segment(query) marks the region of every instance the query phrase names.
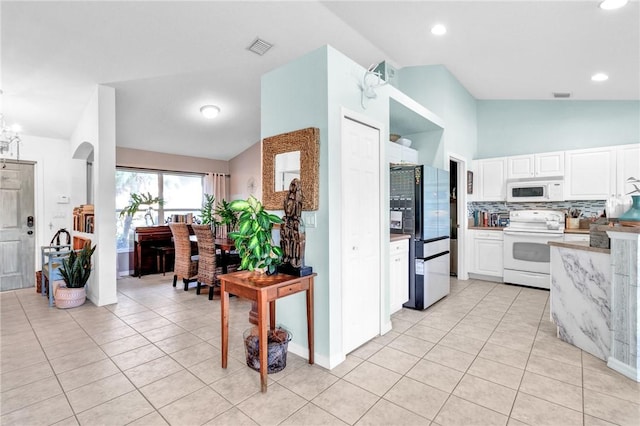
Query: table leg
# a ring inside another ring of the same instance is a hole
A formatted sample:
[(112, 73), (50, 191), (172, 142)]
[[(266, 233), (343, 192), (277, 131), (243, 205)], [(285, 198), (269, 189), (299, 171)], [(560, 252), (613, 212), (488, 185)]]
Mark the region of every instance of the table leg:
[(270, 329), (273, 330), (276, 328), (276, 321), (275, 323), (276, 317), (276, 303), (275, 301), (271, 301), (270, 303), (269, 301), (269, 312), (270, 318), (269, 316), (270, 324)]
[(308, 355), (309, 364), (314, 364), (314, 311), (313, 302), (314, 298), (313, 291), (313, 279), (311, 277), (308, 290), (306, 291), (307, 317), (307, 326), (309, 357)]
[(222, 351), (222, 368), (227, 368), (228, 344), (228, 323), (229, 317), (228, 313), (229, 309), (229, 294), (225, 288), (225, 281), (221, 279), (221, 329)]
[(135, 261), (137, 268), (138, 278), (140, 278), (142, 274), (141, 273), (141, 244), (137, 242), (135, 242), (136, 248), (135, 255), (136, 253), (136, 263)]
[(266, 294), (259, 292), (258, 295), (258, 318), (259, 340), (260, 377), (261, 385), (261, 392), (267, 392), (268, 353), (268, 341), (267, 318), (267, 303)]

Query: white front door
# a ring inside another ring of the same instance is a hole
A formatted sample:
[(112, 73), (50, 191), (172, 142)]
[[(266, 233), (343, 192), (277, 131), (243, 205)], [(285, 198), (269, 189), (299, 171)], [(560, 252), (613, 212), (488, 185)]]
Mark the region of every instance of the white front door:
[(379, 334), (380, 328), (381, 267), (380, 241), (380, 130), (344, 116), (342, 131), (342, 198), (342, 299), (343, 331), (343, 353), (348, 353)]
[(30, 287), (34, 287), (35, 277), (35, 230), (34, 207), (34, 164), (7, 162), (0, 163), (0, 291)]

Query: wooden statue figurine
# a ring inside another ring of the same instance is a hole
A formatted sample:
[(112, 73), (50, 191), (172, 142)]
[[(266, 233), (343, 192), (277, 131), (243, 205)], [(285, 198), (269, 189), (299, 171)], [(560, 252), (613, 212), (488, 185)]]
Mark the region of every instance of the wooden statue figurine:
[(304, 225), (302, 219), (302, 206), (303, 200), (302, 187), (299, 179), (296, 178), (291, 181), (288, 193), (284, 201), (283, 207), (285, 214), (280, 229), (280, 243), (283, 253), (283, 263), (279, 269), (282, 272), (299, 276), (303, 276), (311, 274), (312, 268), (304, 266), (305, 236)]

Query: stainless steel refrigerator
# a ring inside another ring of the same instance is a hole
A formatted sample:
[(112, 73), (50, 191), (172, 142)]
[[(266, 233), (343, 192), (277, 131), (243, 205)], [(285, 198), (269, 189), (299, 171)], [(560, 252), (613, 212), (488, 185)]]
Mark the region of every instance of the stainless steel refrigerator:
[(449, 294), (450, 253), (449, 238), (450, 226), (449, 175), (447, 171), (428, 166), (402, 165), (393, 165), (390, 171), (390, 233), (405, 234), (411, 235), (409, 271), (409, 301), (402, 306), (422, 310)]

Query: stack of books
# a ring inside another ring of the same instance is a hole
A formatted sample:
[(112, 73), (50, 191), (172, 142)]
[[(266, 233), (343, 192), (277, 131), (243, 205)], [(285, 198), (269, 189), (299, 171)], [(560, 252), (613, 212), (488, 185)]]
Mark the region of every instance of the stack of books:
[(73, 229), (76, 231), (88, 233), (93, 233), (95, 228), (94, 215), (94, 205), (86, 204), (88, 205), (81, 205), (73, 209)]

